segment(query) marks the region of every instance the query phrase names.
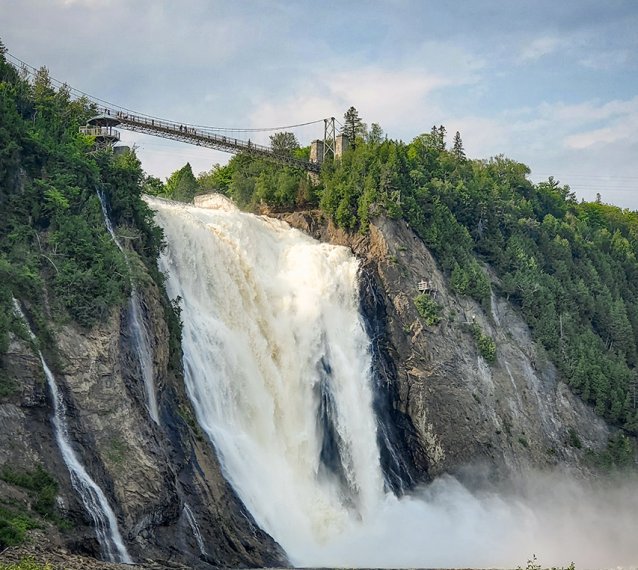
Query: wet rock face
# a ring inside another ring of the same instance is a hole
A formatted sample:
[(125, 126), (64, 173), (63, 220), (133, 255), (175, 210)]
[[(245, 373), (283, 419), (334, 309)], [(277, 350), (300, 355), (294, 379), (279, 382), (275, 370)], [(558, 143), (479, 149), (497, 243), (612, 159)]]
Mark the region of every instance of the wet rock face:
[[(143, 318), (151, 334), (152, 358), (160, 411), (160, 426), (149, 416), (137, 358), (131, 348), (128, 307), (113, 312), (108, 321), (88, 332), (67, 324), (55, 331), (56, 349), (48, 360), (67, 404), (69, 429), (74, 448), (90, 475), (104, 491), (117, 517), (120, 531), (131, 557), (136, 561), (153, 560), (195, 568), (209, 568), (213, 566), (280, 566), (286, 563), (285, 556), (277, 544), (257, 527), (224, 478), (212, 447), (198, 430), (180, 378), (168, 368), (168, 331), (158, 289), (151, 283), (141, 293)], [(40, 464), (59, 481), (58, 510), (74, 523), (71, 532), (49, 528), (49, 541), (73, 552), (87, 556), (99, 556), (99, 548), (90, 522), (73, 489), (55, 440), (50, 419), (52, 411), (40, 361), (24, 343), (13, 341), (6, 359), (6, 370), (19, 388), (9, 397), (0, 400), (0, 429), (11, 436), (0, 440), (0, 466), (31, 471)], [(195, 536), (191, 520), (184, 514), (187, 503), (200, 532), (201, 545)], [(0, 489), (0, 498), (20, 490), (5, 484)]]
[[(541, 348), (532, 341), (529, 329), (514, 308), (506, 300), (493, 295), (490, 309), (486, 310), (472, 300), (454, 295), (428, 249), (404, 222), (381, 218), (372, 222), (368, 235), (349, 234), (335, 227), (318, 212), (299, 212), (280, 216), (292, 225), (321, 240), (350, 247), (362, 261), (362, 311), (369, 324), (373, 355), (381, 349), (382, 357), (375, 356), (376, 375), (384, 380), (377, 382), (377, 416), (393, 433), (393, 448), (399, 451), (409, 474), (404, 479), (416, 483), (445, 472), (460, 473), (469, 465), (480, 465), (500, 474), (532, 467), (541, 468), (559, 464), (579, 469), (584, 448), (600, 449), (605, 446), (609, 433), (607, 426), (558, 379), (555, 369)], [(414, 304), (420, 280), (428, 280), (432, 289), (431, 296), (440, 305), (442, 318), (439, 324), (428, 327), (420, 317)], [(497, 359), (490, 365), (479, 353), (469, 329), (473, 322), (496, 341)], [(570, 433), (576, 433), (582, 444), (582, 450), (570, 446)], [(392, 465), (386, 461), (383, 467), (392, 480)]]
[[(350, 247), (361, 260), (361, 310), (370, 336), (379, 444), (387, 486), (399, 493), (443, 472), (460, 472), (465, 466), (483, 464), (502, 472), (558, 464), (577, 467), (583, 451), (569, 446), (570, 432), (576, 433), (584, 448), (600, 448), (606, 444), (608, 428), (558, 380), (553, 366), (531, 339), (527, 326), (505, 299), (493, 297), (490, 310), (452, 294), (429, 251), (404, 222), (376, 219), (367, 235), (351, 235), (334, 227), (315, 211), (282, 216), (290, 223), (321, 240)], [(279, 546), (256, 525), (225, 480), (212, 445), (197, 427), (181, 378), (168, 367), (168, 334), (160, 292), (151, 284), (140, 290), (143, 318), (151, 334), (152, 358), (159, 405), (160, 425), (153, 423), (148, 412), (137, 358), (131, 347), (128, 308), (114, 311), (109, 321), (89, 332), (67, 325), (57, 328), (50, 362), (68, 406), (71, 440), (88, 471), (105, 492), (115, 512), (127, 548), (137, 562), (150, 559), (197, 568), (216, 566), (282, 566), (287, 562)], [(6, 372), (15, 384), (15, 391), (0, 399), (1, 466), (30, 471), (40, 464), (59, 481), (58, 511), (76, 525), (70, 532), (47, 528), (48, 541), (76, 552), (95, 556), (99, 550), (89, 520), (77, 499), (55, 441), (50, 420), (52, 409), (40, 362), (26, 344), (13, 339), (6, 360)], [(439, 325), (427, 326), (420, 318), (413, 301), (422, 278), (430, 281), (443, 317)], [(467, 326), (474, 321), (496, 341), (497, 361), (489, 365), (479, 354)], [(0, 497), (25, 503), (27, 496), (19, 489), (0, 481)], [(193, 528), (193, 519), (201, 533), (199, 541)]]

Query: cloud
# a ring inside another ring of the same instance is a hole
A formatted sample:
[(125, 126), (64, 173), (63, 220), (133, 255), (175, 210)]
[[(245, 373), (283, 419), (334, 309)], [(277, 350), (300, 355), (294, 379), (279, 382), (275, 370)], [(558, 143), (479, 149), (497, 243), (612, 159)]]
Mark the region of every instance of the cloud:
[(524, 62), (535, 61), (556, 51), (566, 45), (566, 41), (557, 37), (545, 36), (544, 37), (536, 38), (532, 40), (523, 47), (520, 54), (520, 59)]
[(638, 125), (638, 121), (636, 117), (631, 117), (630, 122), (625, 122), (617, 121), (611, 126), (579, 133), (566, 137), (565, 144), (572, 149), (582, 149), (594, 146), (606, 145), (624, 140), (631, 140), (635, 135)]
[(393, 69), (371, 66), (345, 72), (317, 74), (307, 83), (301, 86), (296, 92), (281, 100), (258, 102), (251, 116), (251, 122), (254, 126), (291, 124), (291, 122), (312, 120), (317, 118), (335, 116), (338, 120), (342, 120), (342, 113), (351, 106), (356, 107), (364, 121), (381, 123), (384, 128), (398, 130), (402, 125), (415, 123), (422, 117), (427, 105), (427, 98), (432, 92), (454, 84), (452, 79), (437, 75), (427, 75), (408, 69)]
[(461, 48), (448, 43), (427, 41), (417, 46), (406, 57), (386, 62), (356, 65), (344, 58), (333, 58), (323, 62), (315, 70), (307, 69), (307, 77), (289, 90), (288, 94), (279, 99), (255, 100), (251, 120), (254, 126), (290, 123), (335, 115), (339, 119), (350, 106), (356, 107), (365, 122), (378, 122), (393, 137), (412, 137), (428, 129), (442, 113), (440, 104), (436, 99), (451, 89), (463, 86), (473, 88), (479, 85), (484, 61)]

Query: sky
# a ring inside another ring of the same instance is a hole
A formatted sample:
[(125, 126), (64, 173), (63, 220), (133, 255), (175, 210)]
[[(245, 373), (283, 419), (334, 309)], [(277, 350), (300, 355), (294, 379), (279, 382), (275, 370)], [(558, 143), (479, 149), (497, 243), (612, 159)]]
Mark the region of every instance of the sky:
[[(0, 37), (10, 53), (35, 67), (47, 66), (52, 76), (101, 99), (147, 114), (186, 123), (237, 128), (275, 127), (330, 117), (340, 118), (353, 105), (366, 123), (379, 123), (389, 138), (408, 141), (442, 123), (451, 137), (459, 130), (469, 158), (486, 158), (500, 154), (529, 165), (534, 182), (552, 177), (569, 186), (580, 199), (593, 200), (599, 192), (603, 202), (638, 210), (638, 0), (347, 0), (233, 0), (0, 0)], [(123, 131), (122, 141), (135, 146), (146, 172), (163, 179), (189, 161), (197, 173), (228, 161), (228, 154)], [(323, 136), (322, 123), (294, 131), (303, 145)]]

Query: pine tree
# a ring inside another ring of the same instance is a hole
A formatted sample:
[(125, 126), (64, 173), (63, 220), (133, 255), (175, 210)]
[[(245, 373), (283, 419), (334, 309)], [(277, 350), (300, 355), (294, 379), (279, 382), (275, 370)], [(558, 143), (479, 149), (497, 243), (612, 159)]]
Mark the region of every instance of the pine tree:
[(461, 161), (467, 159), (465, 154), (461, 137), (459, 131), (456, 131), (454, 138), (453, 147), (453, 153), (456, 158)]
[(193, 173), (190, 163), (186, 163), (186, 165), (172, 174), (167, 180), (165, 186), (166, 195), (173, 200), (187, 202), (191, 201), (197, 192), (198, 188), (197, 181)]
[(446, 144), (445, 140), (446, 138), (446, 130), (444, 126), (440, 124), (438, 131), (438, 137), (439, 149), (441, 150), (445, 150)]
[(344, 124), (341, 130), (341, 133), (346, 135), (348, 138), (352, 147), (356, 147), (356, 141), (357, 137), (364, 137), (367, 129), (365, 124), (359, 116), (358, 112), (354, 106), (351, 106), (344, 115)]
[(445, 150), (445, 146), (446, 128), (442, 125), (439, 126), (433, 125), (430, 134), (432, 139), (432, 143), (437, 150)]

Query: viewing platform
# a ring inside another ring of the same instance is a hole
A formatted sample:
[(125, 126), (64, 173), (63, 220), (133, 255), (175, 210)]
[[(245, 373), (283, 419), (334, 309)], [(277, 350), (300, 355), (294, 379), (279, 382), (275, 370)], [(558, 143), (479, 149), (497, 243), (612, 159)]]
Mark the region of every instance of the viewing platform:
[(80, 127), (80, 133), (89, 136), (93, 136), (105, 140), (107, 139), (114, 142), (119, 142), (120, 138), (120, 132), (112, 127), (94, 126), (87, 125)]
[(86, 125), (79, 128), (80, 133), (89, 136), (95, 137), (95, 143), (97, 147), (111, 146), (120, 141), (120, 132), (112, 127), (121, 123), (109, 114), (100, 114), (88, 120)]

